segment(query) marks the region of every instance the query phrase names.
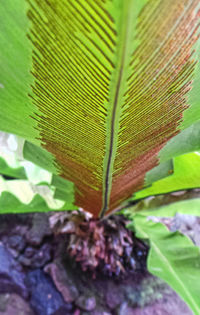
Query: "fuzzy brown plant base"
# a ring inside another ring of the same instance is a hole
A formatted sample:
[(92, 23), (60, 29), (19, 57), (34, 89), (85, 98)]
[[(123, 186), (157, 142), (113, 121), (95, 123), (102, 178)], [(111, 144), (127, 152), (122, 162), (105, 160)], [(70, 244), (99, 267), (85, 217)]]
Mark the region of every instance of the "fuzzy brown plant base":
[(87, 213), (83, 211), (72, 211), (74, 212), (57, 213), (50, 217), (50, 225), (56, 235), (61, 234), (66, 234), (66, 251), (80, 266), (82, 270), (91, 272), (92, 276), (96, 278), (96, 274), (102, 273), (107, 276), (124, 276), (128, 273), (144, 270), (146, 269), (146, 259), (148, 251), (148, 246), (140, 240), (135, 237), (134, 233), (125, 227), (128, 223), (127, 219), (120, 215), (114, 215), (102, 220), (95, 220)]

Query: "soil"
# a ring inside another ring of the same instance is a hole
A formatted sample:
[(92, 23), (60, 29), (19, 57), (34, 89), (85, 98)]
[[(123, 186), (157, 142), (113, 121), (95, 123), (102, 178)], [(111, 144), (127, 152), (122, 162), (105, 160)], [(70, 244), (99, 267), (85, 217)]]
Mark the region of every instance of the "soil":
[[(138, 270), (123, 277), (109, 277), (102, 274), (97, 275), (95, 279), (87, 272), (83, 272), (78, 264), (75, 264), (68, 256), (66, 250), (66, 238), (62, 236), (55, 236), (49, 226), (49, 214), (35, 213), (37, 214), (17, 215), (2, 215), (0, 223), (0, 315), (84, 315), (133, 315), (147, 315), (177, 314), (188, 315), (192, 313), (181, 299), (162, 281), (148, 274), (139, 256), (137, 263), (142, 266)], [(183, 228), (184, 224), (184, 216), (175, 219), (170, 223), (174, 230), (176, 225)], [(197, 219), (193, 217), (192, 226), (196, 225), (199, 230), (200, 223)]]

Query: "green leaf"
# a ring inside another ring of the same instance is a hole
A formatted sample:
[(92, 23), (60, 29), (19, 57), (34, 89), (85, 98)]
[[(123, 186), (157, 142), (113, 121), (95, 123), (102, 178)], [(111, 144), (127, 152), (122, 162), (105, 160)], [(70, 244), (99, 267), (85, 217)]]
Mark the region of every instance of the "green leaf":
[(39, 195), (35, 195), (31, 202), (27, 204), (23, 203), (12, 194), (8, 192), (3, 192), (0, 196), (0, 214), (15, 213), (22, 213), (41, 212), (45, 212), (59, 210), (57, 209), (53, 209), (49, 207), (48, 206), (44, 199)]
[(27, 175), (26, 177), (25, 171), (23, 167), (18, 167), (16, 168), (10, 167), (2, 157), (0, 157), (0, 173), (1, 175), (5, 175), (10, 177), (22, 179), (27, 179)]
[[(17, 0), (15, 1), (9, 0), (7, 1), (0, 1), (0, 19), (1, 23), (0, 42), (0, 105), (1, 112), (0, 115), (0, 122), (1, 130), (6, 132), (13, 133), (35, 142), (38, 143), (39, 135), (36, 122), (31, 117), (33, 110), (33, 106), (31, 98), (27, 98), (31, 91), (31, 86), (33, 83), (33, 77), (30, 72), (31, 66), (32, 50), (27, 40), (27, 33), (30, 26), (30, 23), (26, 16), (27, 8), (26, 1)], [(37, 107), (34, 107), (34, 112), (39, 113)]]
[(148, 186), (156, 181), (157, 181), (166, 177), (172, 174), (173, 174), (174, 169), (173, 171), (174, 166), (173, 165), (173, 161), (171, 160), (169, 160), (160, 164), (159, 165), (148, 172), (147, 173), (145, 179), (145, 186)]
[(20, 163), (23, 165), (26, 172), (26, 175), (30, 183), (34, 184), (35, 185), (48, 185), (48, 187), (51, 183), (52, 178), (52, 174), (51, 173), (36, 165), (31, 162), (24, 160), (24, 161)]
[(16, 197), (16, 196), (11, 193), (4, 191), (0, 196), (0, 214), (6, 214), (17, 213), (15, 214), (25, 213), (42, 212), (57, 211), (76, 210), (77, 208), (69, 202), (66, 202), (63, 206), (59, 207), (58, 206), (54, 208), (49, 207), (44, 198), (43, 198), (38, 194), (35, 195), (32, 200), (28, 203), (24, 203), (17, 198)]
[(55, 199), (59, 199), (65, 201), (70, 204), (75, 202), (74, 201), (74, 185), (72, 182), (68, 181), (63, 178), (59, 176), (55, 175), (57, 172), (56, 168), (51, 165), (53, 165), (52, 156), (45, 150), (29, 142), (25, 141), (23, 152), (24, 158), (41, 167), (53, 173), (51, 180), (49, 184), (55, 187), (54, 197)]
[[(167, 205), (163, 205), (159, 207), (151, 207), (140, 211), (140, 214), (148, 216), (168, 217), (172, 217), (173, 216), (177, 213), (198, 216), (200, 217), (200, 198), (196, 198), (192, 199), (184, 200), (173, 202)], [(133, 208), (133, 209), (128, 210), (131, 212), (132, 211), (134, 212), (138, 210)]]
[(159, 223), (155, 223), (151, 221), (147, 221), (146, 217), (136, 215), (134, 218), (134, 224), (130, 225), (129, 228), (136, 230), (137, 237), (145, 240), (149, 240), (150, 244), (150, 250), (147, 263), (149, 272), (167, 282), (183, 299), (190, 307), (196, 315), (200, 315), (200, 285), (199, 287), (200, 279), (200, 248), (194, 245), (190, 239), (178, 232), (171, 232), (163, 225)]
[(65, 179), (55, 175), (53, 175), (52, 178), (51, 185), (55, 186), (56, 187), (54, 195), (54, 198), (57, 199), (61, 200), (74, 204), (74, 184), (66, 180)]
[(0, 174), (10, 176), (14, 178), (23, 179), (28, 179), (31, 183), (36, 184), (50, 184), (52, 175), (48, 172), (40, 167), (30, 162), (25, 160), (22, 156), (22, 150), (24, 146), (24, 140), (18, 137), (11, 134), (1, 133), (0, 136)]
[(177, 136), (173, 137), (159, 153), (159, 159), (160, 157), (159, 165), (148, 172), (145, 177), (145, 187), (160, 179), (168, 176), (173, 173), (173, 165), (172, 158), (177, 156), (196, 151), (200, 151), (200, 122), (197, 122), (186, 129), (182, 131)]
[(200, 187), (200, 155), (197, 151), (197, 153), (190, 153), (176, 157), (174, 159), (174, 173), (170, 176), (162, 179), (155, 182), (151, 186), (136, 193), (132, 199), (133, 200), (140, 199), (159, 194), (163, 194), (175, 191)]
[(48, 204), (50, 206), (48, 207), (57, 208), (63, 205), (63, 203), (58, 201), (54, 200), (53, 195), (53, 190), (46, 186), (38, 186), (34, 185), (28, 181), (26, 180), (6, 180), (0, 176), (0, 194), (5, 191), (9, 192), (17, 197), (21, 202), (25, 203), (29, 203), (33, 199), (36, 194), (41, 194)]
[(159, 154), (160, 162), (162, 162), (170, 159), (177, 156), (188, 153), (200, 150), (200, 121), (199, 121), (188, 128), (184, 130), (179, 134), (170, 140), (165, 147), (161, 150)]
[(35, 164), (46, 170), (55, 174), (59, 173), (58, 172), (58, 171), (54, 165), (55, 163), (53, 158), (51, 154), (47, 151), (42, 148), (27, 141), (25, 141), (23, 149), (23, 155), (26, 160), (30, 161)]
[[(5, 180), (0, 175), (0, 213), (24, 213), (30, 211), (39, 211), (62, 210), (73, 210), (78, 208), (74, 204), (74, 191), (72, 186), (69, 186), (69, 183), (65, 184), (65, 193), (65, 198), (58, 198), (62, 200), (58, 200), (54, 195), (56, 190), (54, 186), (46, 186), (48, 185), (38, 186), (34, 185), (26, 180)], [(57, 185), (58, 179), (53, 180), (55, 186)], [(66, 190), (67, 186), (69, 190)], [(38, 210), (37, 205), (39, 205)], [(64, 190), (64, 184), (63, 187)]]
[[(195, 78), (193, 83), (193, 87), (191, 91), (187, 94), (189, 98), (187, 103), (192, 104), (183, 114), (183, 119), (181, 124), (181, 128), (182, 130), (189, 127), (191, 125), (196, 122), (200, 119), (199, 115), (200, 111), (200, 95), (199, 91), (200, 77), (200, 62), (198, 62), (197, 65), (194, 70), (194, 74), (193, 78)], [(194, 58), (199, 61), (200, 59), (200, 42), (199, 37), (200, 35), (199, 24), (198, 24), (200, 20), (198, 15), (196, 26), (198, 39), (194, 47)], [(197, 3), (198, 3), (196, 9), (198, 10), (195, 12), (199, 12), (200, 5), (198, 1)], [(195, 1), (192, 1), (194, 5), (195, 5)]]
[[(12, 176), (16, 178), (23, 179), (28, 179), (28, 181), (8, 181), (0, 180), (0, 190), (2, 191), (6, 189), (19, 197), (22, 201), (29, 202), (33, 197), (34, 193), (38, 190), (42, 191), (43, 187), (39, 188), (35, 187), (33, 190), (34, 185), (45, 186), (49, 187), (45, 189), (52, 189), (52, 196), (56, 199), (64, 201), (63, 209), (70, 209), (75, 208), (74, 203), (74, 184), (56, 175), (54, 175), (33, 163), (29, 161), (25, 160), (21, 158), (21, 150), (15, 152), (10, 149), (8, 145), (8, 141), (13, 135), (2, 134), (1, 150), (0, 153), (3, 157), (2, 159), (0, 156), (0, 173), (8, 176)], [(30, 143), (26, 142), (24, 143), (23, 150), (32, 161), (37, 163), (48, 168), (48, 163), (46, 164), (43, 162), (51, 158), (48, 152)], [(15, 149), (17, 150), (19, 142), (22, 140), (15, 137)], [(9, 165), (6, 162), (8, 161)]]

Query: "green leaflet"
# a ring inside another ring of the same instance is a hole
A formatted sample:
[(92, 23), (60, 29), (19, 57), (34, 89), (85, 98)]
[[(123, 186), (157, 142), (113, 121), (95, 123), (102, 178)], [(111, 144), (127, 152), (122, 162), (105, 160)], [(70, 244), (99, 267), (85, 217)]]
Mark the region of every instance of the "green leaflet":
[(174, 159), (174, 173), (170, 176), (157, 181), (152, 184), (152, 186), (146, 188), (136, 193), (132, 199), (135, 200), (158, 194), (163, 194), (175, 191), (200, 187), (200, 155), (197, 151), (197, 153), (190, 153), (176, 157)]
[(196, 246), (194, 246), (191, 240), (178, 232), (173, 233), (167, 230), (165, 226), (159, 223), (155, 223), (151, 221), (147, 221), (147, 218), (142, 216), (137, 215), (133, 217), (135, 223), (128, 226), (135, 231), (137, 236), (150, 242), (150, 250), (148, 258), (148, 270), (154, 275), (159, 277), (168, 283), (184, 300), (191, 308), (195, 315), (200, 314), (200, 302), (199, 298), (200, 294), (200, 288), (199, 284), (200, 278), (200, 274), (199, 270), (200, 266), (200, 249)]
[[(21, 135), (33, 143), (40, 145), (49, 152), (43, 160), (42, 166), (46, 163), (49, 170), (73, 182), (76, 188), (75, 203), (97, 216), (113, 209), (144, 186), (145, 174), (158, 164), (158, 154), (165, 144), (181, 130), (200, 119), (199, 94), (199, 54), (198, 43), (199, 0), (175, 0), (151, 1), (141, 0), (87, 0), (56, 0), (52, 1), (24, 0), (0, 2), (1, 33), (0, 38), (0, 110), (0, 129)], [(156, 169), (157, 175), (147, 175), (146, 184), (153, 182), (159, 173)], [(162, 161), (166, 161), (165, 153), (161, 153)], [(167, 166), (164, 171), (161, 176), (166, 176)], [(40, 156), (40, 150), (35, 153)]]

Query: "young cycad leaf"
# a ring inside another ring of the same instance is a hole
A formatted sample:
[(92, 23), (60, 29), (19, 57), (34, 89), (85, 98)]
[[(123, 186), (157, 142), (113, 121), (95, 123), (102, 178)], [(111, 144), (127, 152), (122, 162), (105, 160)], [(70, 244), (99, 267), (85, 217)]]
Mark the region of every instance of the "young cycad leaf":
[(76, 204), (96, 215), (101, 215), (115, 208), (135, 191), (143, 188), (145, 173), (158, 164), (158, 154), (167, 142), (181, 130), (200, 118), (198, 91), (199, 78), (198, 47), (199, 0), (125, 0), (54, 0), (50, 1), (26, 0), (8, 0), (0, 5), (0, 14), (2, 29), (0, 40), (1, 58), (1, 105), (0, 126), (3, 130), (17, 133), (48, 150), (52, 155), (59, 174), (76, 184)]

